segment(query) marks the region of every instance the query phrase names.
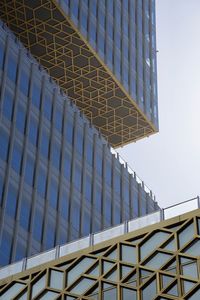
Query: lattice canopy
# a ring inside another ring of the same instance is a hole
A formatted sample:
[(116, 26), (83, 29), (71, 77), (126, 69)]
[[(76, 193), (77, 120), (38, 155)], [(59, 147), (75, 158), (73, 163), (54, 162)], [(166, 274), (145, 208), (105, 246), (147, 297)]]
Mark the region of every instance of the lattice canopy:
[(0, 17), (19, 38), (22, 42), (45, 68), (50, 75), (69, 96), (83, 112), (100, 131), (113, 147), (121, 146), (128, 143), (149, 135), (157, 131), (154, 125), (141, 110), (137, 104), (126, 91), (108, 68), (102, 61), (98, 55), (81, 35), (72, 23), (70, 19), (63, 13), (55, 0), (36, 0), (32, 1), (28, 0), (0, 0)]

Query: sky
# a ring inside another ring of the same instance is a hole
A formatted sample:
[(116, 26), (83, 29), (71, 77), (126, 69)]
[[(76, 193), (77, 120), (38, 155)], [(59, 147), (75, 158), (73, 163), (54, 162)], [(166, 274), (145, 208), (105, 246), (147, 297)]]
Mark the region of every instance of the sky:
[(148, 187), (153, 191), (160, 206), (165, 207), (200, 195), (200, 0), (156, 0), (156, 7), (157, 51), (159, 51), (157, 55), (158, 89), (159, 121), (159, 133), (143, 139), (139, 141), (117, 149), (119, 153), (143, 180)]

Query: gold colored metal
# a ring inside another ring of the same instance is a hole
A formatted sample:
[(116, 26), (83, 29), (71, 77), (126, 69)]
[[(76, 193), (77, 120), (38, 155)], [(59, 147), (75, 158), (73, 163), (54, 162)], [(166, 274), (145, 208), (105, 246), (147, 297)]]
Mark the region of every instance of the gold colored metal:
[(109, 69), (102, 61), (98, 55), (61, 9), (56, 0), (0, 0), (0, 17), (8, 26), (48, 72), (50, 75), (75, 103), (99, 130), (113, 147), (118, 147), (152, 134), (158, 131), (153, 124), (146, 116)]
[[(26, 299), (45, 299), (45, 295), (52, 296), (50, 299), (59, 299), (65, 300), (67, 295), (73, 298), (68, 299), (115, 299), (119, 300), (124, 299), (152, 300), (165, 299), (199, 299), (200, 289), (200, 247), (195, 249), (191, 254), (189, 249), (194, 246), (195, 241), (200, 241), (200, 210), (194, 211), (147, 227), (121, 236), (74, 253), (7, 278), (0, 281), (0, 299), (7, 299), (5, 294), (14, 290), (12, 299), (20, 299), (20, 296), (26, 295)], [(140, 251), (145, 243), (149, 243), (145, 249), (147, 256), (142, 260), (140, 256)], [(160, 259), (154, 260), (154, 264), (148, 264), (158, 253), (162, 253)], [(173, 239), (174, 243), (174, 245), (167, 243)], [(178, 240), (184, 245), (179, 246)]]

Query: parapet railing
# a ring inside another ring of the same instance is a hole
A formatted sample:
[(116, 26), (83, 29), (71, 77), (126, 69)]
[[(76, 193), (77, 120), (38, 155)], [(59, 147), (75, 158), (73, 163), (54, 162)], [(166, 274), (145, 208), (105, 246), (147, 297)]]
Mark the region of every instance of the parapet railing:
[(36, 255), (30, 257), (4, 267), (0, 269), (0, 280), (9, 276), (37, 266), (48, 262), (62, 257), (75, 252), (97, 244), (136, 230), (159, 222), (196, 209), (200, 207), (200, 199), (198, 195), (197, 197), (169, 206), (165, 208), (149, 214), (123, 223), (117, 226), (95, 233), (83, 238), (74, 241), (61, 246), (58, 246), (52, 249)]
[(154, 195), (152, 191), (144, 182), (137, 174), (128, 164), (124, 159), (116, 150), (111, 147), (110, 149), (112, 154), (115, 155), (115, 156), (119, 161), (127, 170), (130, 174), (132, 174), (137, 182), (138, 183), (140, 184), (145, 191), (145, 192), (149, 194), (154, 201), (156, 201), (156, 198), (155, 193)]

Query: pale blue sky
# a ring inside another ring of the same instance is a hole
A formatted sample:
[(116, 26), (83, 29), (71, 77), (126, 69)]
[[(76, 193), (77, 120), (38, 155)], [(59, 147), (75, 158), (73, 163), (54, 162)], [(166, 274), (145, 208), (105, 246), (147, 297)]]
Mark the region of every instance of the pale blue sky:
[(158, 134), (118, 149), (118, 151), (127, 162), (153, 191), (156, 194), (158, 203), (163, 207), (194, 197), (200, 193), (200, 0), (156, 0), (157, 38), (157, 48), (159, 51), (157, 58), (158, 70), (158, 96), (160, 129)]

